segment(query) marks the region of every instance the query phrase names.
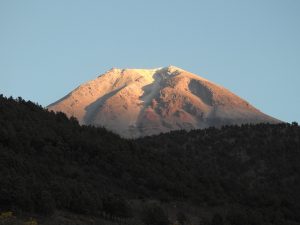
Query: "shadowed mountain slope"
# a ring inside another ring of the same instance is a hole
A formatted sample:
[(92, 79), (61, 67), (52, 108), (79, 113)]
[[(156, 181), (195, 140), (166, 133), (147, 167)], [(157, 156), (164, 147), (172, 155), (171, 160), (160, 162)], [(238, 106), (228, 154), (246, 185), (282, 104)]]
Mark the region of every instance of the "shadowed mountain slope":
[[(124, 139), (104, 129), (87, 126), (80, 126), (74, 118), (69, 119), (62, 113), (49, 112), (41, 107), (20, 98), (16, 100), (0, 96), (0, 213), (6, 210), (10, 211), (34, 213), (41, 215), (50, 215), (59, 210), (99, 217), (129, 219), (128, 224), (149, 224), (144, 222), (132, 223), (130, 219), (140, 219), (140, 210), (150, 201), (156, 200), (161, 206), (168, 204), (169, 219), (175, 224), (173, 215), (182, 209), (193, 225), (198, 225), (204, 218), (211, 219), (216, 212), (229, 224), (253, 224), (258, 225), (287, 224), (296, 225), (300, 224), (300, 163), (300, 127), (296, 124), (261, 124), (223, 127), (219, 129), (213, 128), (189, 131), (172, 131), (171, 133), (131, 140)], [(72, 221), (68, 223), (51, 223), (47, 222), (38, 223), (47, 225), (66, 224), (96, 224)], [(201, 222), (205, 225), (214, 224)]]

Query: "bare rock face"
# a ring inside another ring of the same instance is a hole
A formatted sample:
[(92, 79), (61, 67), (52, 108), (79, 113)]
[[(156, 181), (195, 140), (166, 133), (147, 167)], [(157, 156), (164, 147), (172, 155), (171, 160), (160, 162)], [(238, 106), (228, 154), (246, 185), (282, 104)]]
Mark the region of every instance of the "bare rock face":
[(49, 110), (65, 112), (69, 117), (73, 116), (77, 118), (81, 124), (91, 125), (104, 127), (126, 138), (133, 138), (184, 129), (186, 130), (206, 128), (212, 126), (219, 127), (223, 125), (254, 123), (278, 123), (280, 121), (261, 112), (252, 106), (247, 102), (224, 88), (196, 75), (173, 66), (149, 70), (147, 69), (112, 69), (93, 80), (81, 85), (66, 96), (54, 103), (48, 106)]

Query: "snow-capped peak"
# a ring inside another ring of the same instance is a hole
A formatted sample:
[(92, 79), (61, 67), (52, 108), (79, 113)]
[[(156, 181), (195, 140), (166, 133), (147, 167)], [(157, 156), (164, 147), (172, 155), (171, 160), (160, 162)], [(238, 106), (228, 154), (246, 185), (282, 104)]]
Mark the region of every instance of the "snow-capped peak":
[(48, 110), (61, 111), (65, 112), (69, 116), (75, 116), (81, 124), (91, 124), (97, 126), (102, 126), (119, 134), (125, 137), (137, 137), (175, 130), (184, 129), (188, 130), (230, 124), (255, 123), (266, 122), (275, 123), (279, 121), (269, 116), (264, 114), (252, 106), (247, 102), (224, 88), (196, 75), (175, 66), (170, 65), (166, 67), (161, 67), (153, 69), (123, 69), (113, 68), (100, 76), (94, 80), (85, 83), (60, 100), (48, 106)]

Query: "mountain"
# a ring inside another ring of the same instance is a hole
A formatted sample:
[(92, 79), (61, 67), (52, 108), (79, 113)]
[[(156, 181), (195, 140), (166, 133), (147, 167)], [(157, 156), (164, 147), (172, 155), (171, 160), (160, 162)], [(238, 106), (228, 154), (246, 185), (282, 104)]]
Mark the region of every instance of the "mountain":
[(276, 123), (280, 121), (269, 116), (261, 112), (247, 102), (226, 89), (199, 76), (173, 66), (154, 69), (112, 69), (101, 75), (95, 79), (81, 85), (66, 96), (54, 103), (48, 106), (49, 110), (65, 112), (69, 117), (73, 116), (77, 118), (81, 124), (92, 125), (104, 127), (125, 137), (132, 138), (168, 132), (172, 130), (187, 130), (211, 127), (212, 126), (219, 127), (223, 125), (253, 123)]

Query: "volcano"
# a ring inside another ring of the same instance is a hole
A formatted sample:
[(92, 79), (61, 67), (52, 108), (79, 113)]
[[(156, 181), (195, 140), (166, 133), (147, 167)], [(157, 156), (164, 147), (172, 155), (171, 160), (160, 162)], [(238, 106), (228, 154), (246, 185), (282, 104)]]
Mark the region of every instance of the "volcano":
[(152, 69), (118, 69), (114, 68), (97, 77), (96, 79), (86, 82), (75, 89), (61, 99), (47, 107), (49, 110), (63, 112), (70, 117), (72, 116), (77, 118), (80, 124), (103, 127), (116, 133), (125, 138), (134, 138), (168, 132), (174, 130), (183, 130), (200, 129), (210, 127), (219, 127), (225, 125), (234, 125), (264, 123), (279, 123), (280, 121), (263, 113), (247, 102), (225, 88), (199, 76), (174, 66)]

